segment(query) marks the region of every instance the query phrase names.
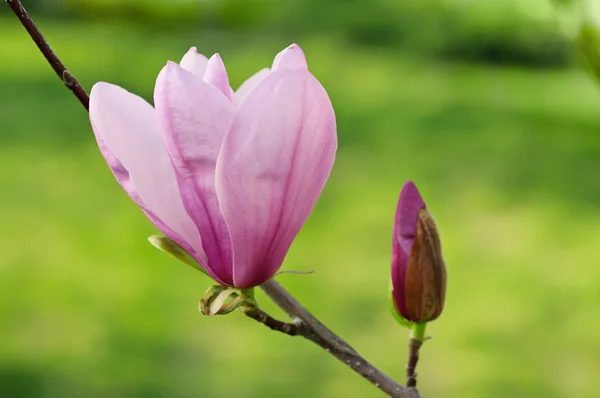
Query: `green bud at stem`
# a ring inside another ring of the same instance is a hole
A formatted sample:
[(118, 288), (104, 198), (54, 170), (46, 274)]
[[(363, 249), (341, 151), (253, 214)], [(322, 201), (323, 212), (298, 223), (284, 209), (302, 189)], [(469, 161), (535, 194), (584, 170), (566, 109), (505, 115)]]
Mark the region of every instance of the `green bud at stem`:
[(225, 315), (230, 313), (237, 309), (242, 309), (247, 307), (254, 308), (258, 306), (254, 298), (254, 289), (246, 289), (242, 290), (235, 288), (218, 285), (214, 285), (209, 287), (199, 301), (198, 305), (199, 311), (203, 314), (208, 316), (219, 315)]
[(169, 254), (180, 261), (203, 273), (208, 276), (208, 275), (202, 266), (188, 253), (179, 245), (168, 237), (164, 236), (156, 235), (148, 237), (148, 241), (154, 246), (160, 250), (164, 252)]

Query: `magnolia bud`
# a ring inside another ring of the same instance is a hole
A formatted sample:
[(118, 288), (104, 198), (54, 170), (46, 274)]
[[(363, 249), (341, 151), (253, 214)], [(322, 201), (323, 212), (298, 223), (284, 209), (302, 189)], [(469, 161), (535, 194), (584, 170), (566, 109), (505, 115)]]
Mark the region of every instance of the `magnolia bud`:
[(444, 306), (446, 287), (446, 271), (441, 252), (441, 246), (438, 232), (432, 217), (428, 211), (422, 198), (412, 181), (408, 181), (402, 188), (396, 212), (393, 240), (392, 265), (392, 296), (395, 309), (400, 316), (410, 322), (421, 323), (435, 320), (440, 314)]

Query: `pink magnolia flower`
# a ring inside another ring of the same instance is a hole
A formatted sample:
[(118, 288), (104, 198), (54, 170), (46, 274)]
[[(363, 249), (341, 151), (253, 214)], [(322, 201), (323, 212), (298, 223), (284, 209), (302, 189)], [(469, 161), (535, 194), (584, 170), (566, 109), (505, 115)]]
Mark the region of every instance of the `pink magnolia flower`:
[(292, 45), (277, 55), (271, 69), (261, 70), (244, 82), (236, 92), (231, 89), (225, 67), (218, 53), (208, 59), (192, 48), (178, 64), (169, 61), (158, 76), (154, 93), (155, 106), (117, 86), (101, 82), (93, 86), (90, 98), (90, 119), (101, 151), (118, 182), (160, 231), (184, 248), (220, 284), (242, 288), (254, 287), (270, 279), (280, 267), (292, 242), (312, 210), (332, 169), (337, 145), (335, 115), (327, 93), (309, 70), (300, 46)]
[(406, 320), (410, 322), (426, 322), (436, 319), (441, 313), (444, 307), (446, 288), (446, 268), (442, 257), (440, 240), (436, 226), (418, 190), (412, 181), (407, 181), (403, 187), (398, 202), (395, 219), (392, 248), (392, 296), (395, 310)]

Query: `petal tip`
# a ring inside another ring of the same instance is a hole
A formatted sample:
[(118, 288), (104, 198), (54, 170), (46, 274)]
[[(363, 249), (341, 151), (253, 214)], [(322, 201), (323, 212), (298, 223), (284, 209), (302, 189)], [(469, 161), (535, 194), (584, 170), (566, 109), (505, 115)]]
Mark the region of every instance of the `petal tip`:
[(116, 96), (120, 96), (121, 94), (125, 93), (129, 94), (129, 92), (121, 87), (110, 83), (104, 82), (98, 82), (93, 85), (89, 95), (90, 99), (90, 119), (97, 115), (98, 112), (102, 110), (103, 106), (108, 104), (114, 100)]
[(204, 74), (208, 60), (207, 57), (202, 54), (200, 54), (195, 46), (193, 46), (186, 52), (179, 63), (181, 67), (200, 77), (202, 77)]
[(105, 87), (110, 85), (111, 84), (106, 82), (100, 81), (95, 83), (94, 83), (91, 90), (93, 91), (95, 89)]
[(166, 65), (166, 69), (167, 68), (171, 70), (175, 68), (180, 68), (180, 65), (173, 61), (167, 61)]
[(415, 204), (419, 204), (420, 208), (425, 207), (425, 203), (418, 189), (412, 180), (407, 180), (403, 186), (400, 195), (400, 200), (404, 199), (408, 202)]
[(205, 73), (204, 72), (203, 80), (207, 83), (217, 88), (231, 101), (231, 89), (229, 85), (229, 79), (227, 73), (226, 68), (222, 59), (219, 54), (220, 53), (215, 53), (208, 61)]
[(99, 81), (101, 82), (96, 82), (92, 87), (90, 93), (90, 99), (97, 96), (98, 95), (102, 95), (108, 91), (115, 88), (115, 87), (119, 87), (110, 83)]
[(403, 186), (398, 201), (396, 213), (396, 231), (401, 241), (407, 240), (402, 245), (406, 245), (405, 250), (410, 251), (410, 246), (412, 246), (412, 240), (416, 234), (418, 225), (419, 212), (425, 207), (425, 203), (422, 198), (416, 186), (410, 179)]
[(294, 43), (283, 50), (277, 55), (273, 63), (272, 69), (283, 69), (304, 70), (308, 70), (306, 59), (303, 51), (300, 46)]
[(155, 92), (165, 81), (171, 75), (182, 69), (178, 63), (171, 61), (167, 61), (167, 62), (157, 77), (155, 89)]
[(166, 65), (165, 66), (159, 75), (159, 79), (160, 79), (162, 75), (170, 76), (175, 75), (179, 75), (182, 73), (191, 73), (182, 67), (176, 62), (172, 61), (167, 61)]
[(193, 46), (189, 48), (189, 49), (184, 55), (182, 59), (182, 62), (186, 61), (190, 61), (197, 60), (197, 57), (205, 61), (208, 59), (205, 55), (201, 54), (196, 46)]

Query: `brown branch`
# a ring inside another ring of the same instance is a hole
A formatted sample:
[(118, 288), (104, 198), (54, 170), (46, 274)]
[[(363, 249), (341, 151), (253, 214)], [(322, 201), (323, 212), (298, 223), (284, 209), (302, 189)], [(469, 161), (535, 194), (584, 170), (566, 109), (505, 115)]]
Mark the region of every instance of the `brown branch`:
[(19, 0), (6, 0), (9, 6), (17, 17), (53, 69), (62, 81), (65, 86), (70, 89), (84, 107), (89, 111), (89, 96), (76, 79), (67, 69), (53, 51)]
[(258, 308), (245, 309), (241, 308), (242, 312), (247, 316), (268, 327), (269, 329), (283, 333), (291, 336), (302, 335), (301, 325), (292, 323), (288, 323), (277, 320)]
[(418, 398), (419, 394), (415, 388), (403, 387), (366, 360), (347, 343), (322, 324), (278, 283), (272, 279), (260, 286), (265, 293), (296, 322), (288, 325), (298, 326), (297, 334), (302, 336), (323, 348), (327, 352), (348, 366), (357, 373), (391, 397), (398, 398)]
[(416, 387), (417, 383), (417, 376), (416, 369), (419, 358), (419, 350), (423, 343), (423, 341), (419, 339), (411, 338), (409, 342), (409, 358), (408, 363), (406, 368), (407, 380), (407, 387)]

